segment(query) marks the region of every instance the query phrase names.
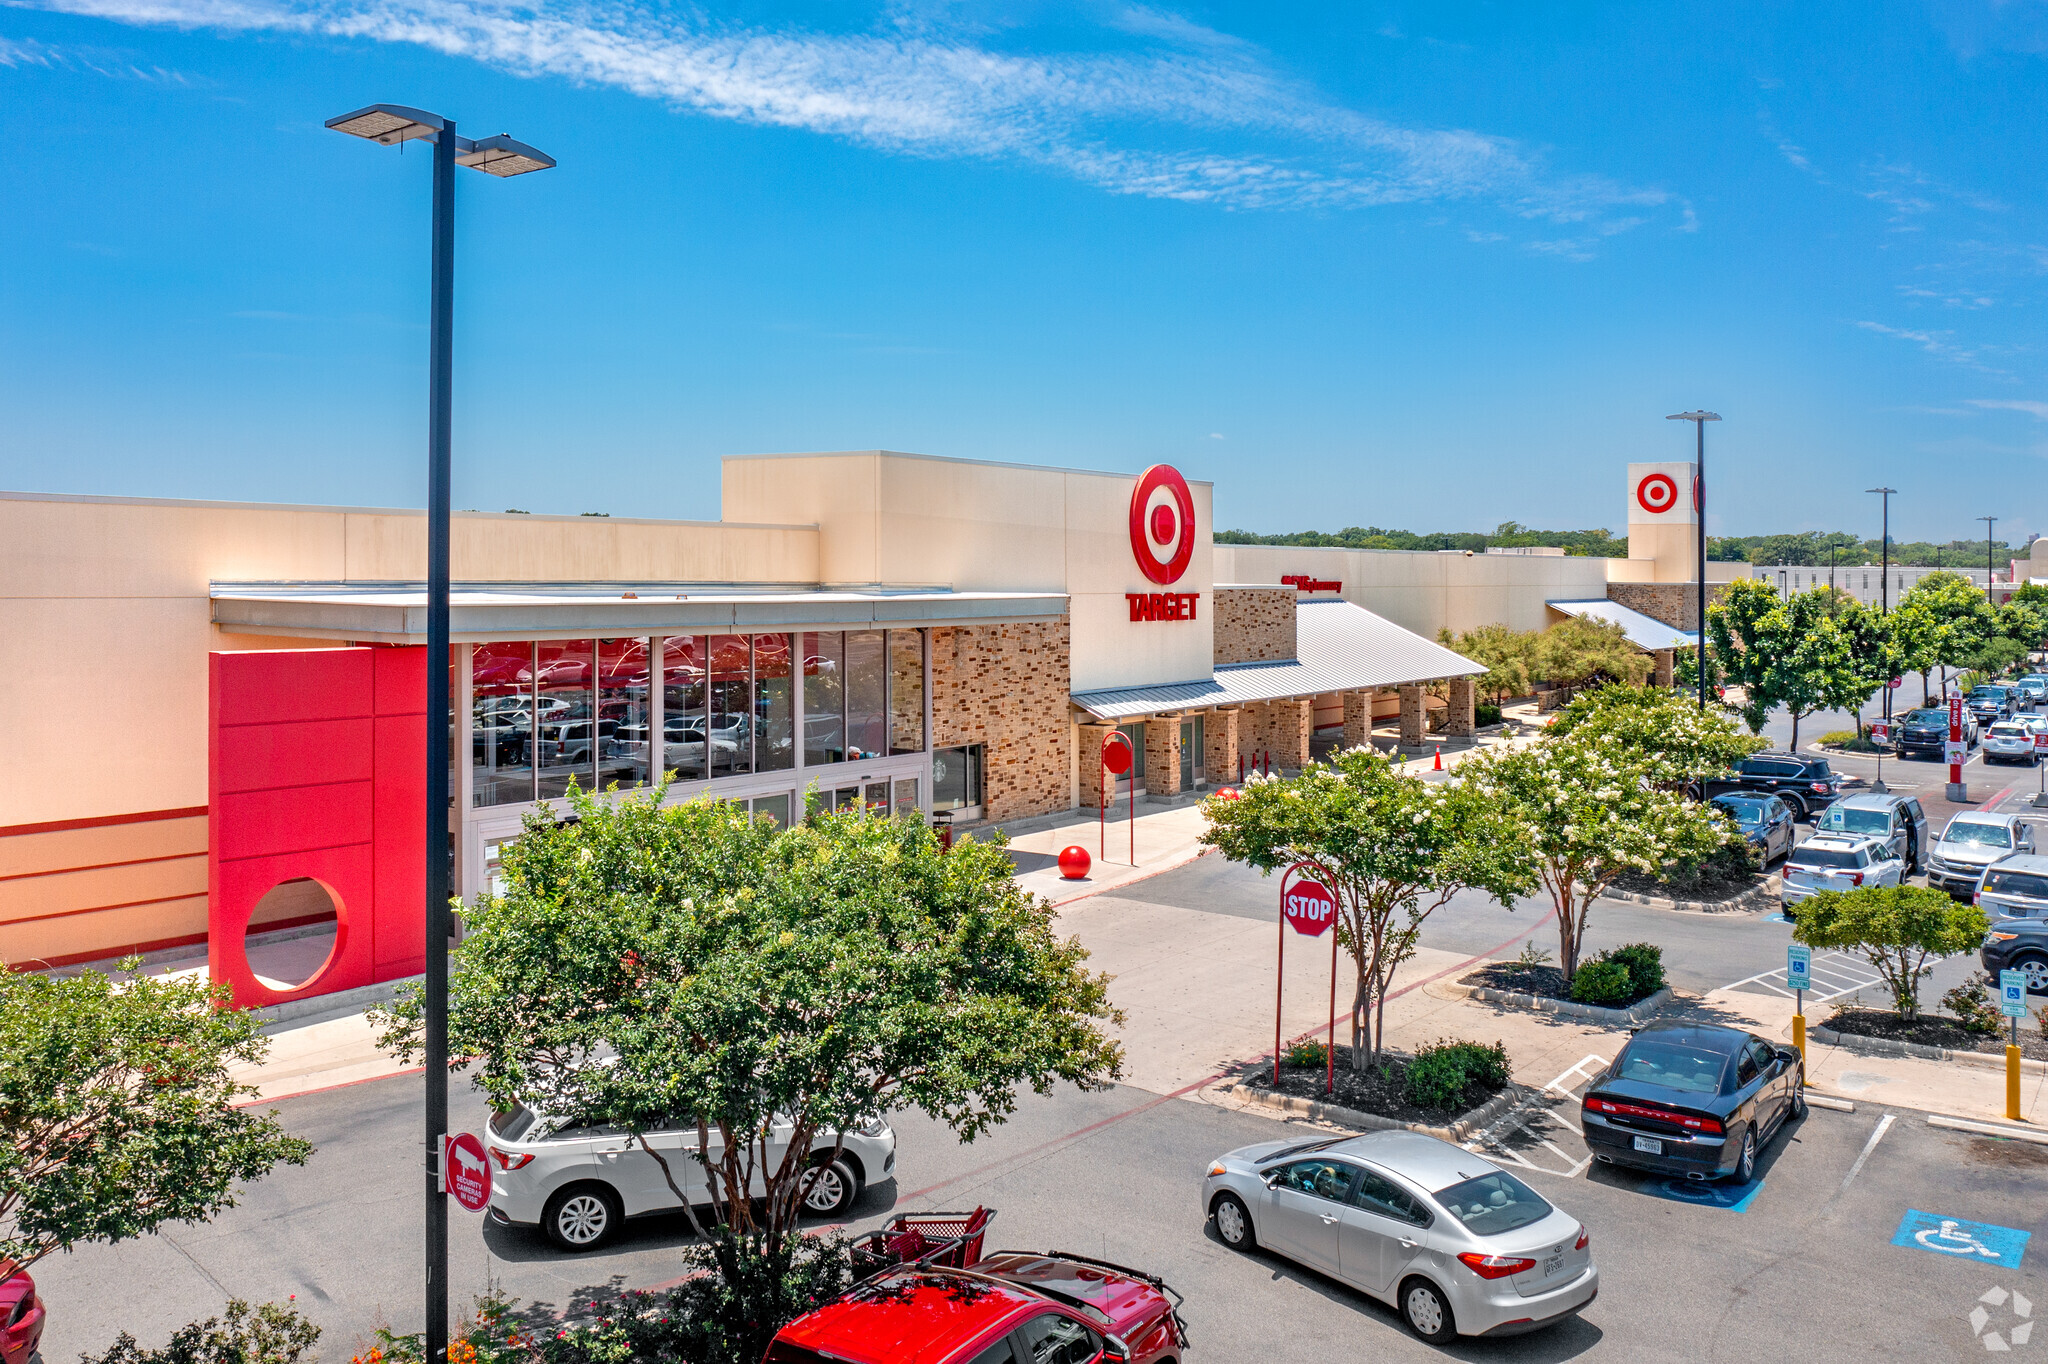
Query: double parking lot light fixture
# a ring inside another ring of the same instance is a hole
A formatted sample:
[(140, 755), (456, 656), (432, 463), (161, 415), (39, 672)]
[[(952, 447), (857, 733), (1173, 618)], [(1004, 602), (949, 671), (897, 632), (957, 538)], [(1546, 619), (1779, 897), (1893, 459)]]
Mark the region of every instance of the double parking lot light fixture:
[(502, 178), (554, 167), (553, 158), (503, 135), (475, 141), (457, 136), (454, 122), (424, 110), (379, 103), (327, 121), (327, 127), (386, 146), (424, 139), (433, 146), (430, 316), (426, 716), (425, 922), (424, 1019), (426, 1181), (424, 1358), (434, 1364), (445, 1360), (448, 1340), (447, 1203), (439, 1168), (447, 1125), (447, 949), (453, 888), (449, 853), (451, 729), (449, 608), (452, 439), (452, 342), (454, 270), (454, 168), (460, 164)]

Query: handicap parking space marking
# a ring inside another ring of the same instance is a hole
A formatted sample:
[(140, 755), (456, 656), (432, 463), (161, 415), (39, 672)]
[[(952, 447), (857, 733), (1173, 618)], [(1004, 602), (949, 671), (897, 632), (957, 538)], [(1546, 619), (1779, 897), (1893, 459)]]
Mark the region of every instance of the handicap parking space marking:
[[(1863, 960), (1838, 951), (1816, 954), (1812, 961), (1813, 987), (1807, 993), (1813, 1003), (1823, 1003), (1861, 991), (1881, 987), (1884, 980)], [(1734, 982), (1723, 989), (1756, 993), (1771, 993), (1787, 998), (1795, 997), (1788, 983), (1785, 968), (1781, 967)]]
[(1923, 1250), (1950, 1258), (2014, 1269), (2019, 1267), (2031, 1233), (2025, 1230), (1908, 1210), (1891, 1240), (1892, 1245)]
[[(1467, 1149), (1530, 1171), (1568, 1179), (1576, 1177), (1591, 1164), (1591, 1153), (1578, 1155), (1557, 1143), (1583, 1144), (1583, 1131), (1555, 1108), (1518, 1110), (1464, 1143)], [(1608, 1058), (1591, 1053), (1540, 1088), (1538, 1094), (1556, 1094), (1575, 1102), (1578, 1091), (1608, 1064)]]
[(1745, 1184), (1735, 1184), (1650, 1176), (1643, 1179), (1637, 1187), (1637, 1192), (1671, 1201), (1746, 1213), (1765, 1182), (1760, 1176)]

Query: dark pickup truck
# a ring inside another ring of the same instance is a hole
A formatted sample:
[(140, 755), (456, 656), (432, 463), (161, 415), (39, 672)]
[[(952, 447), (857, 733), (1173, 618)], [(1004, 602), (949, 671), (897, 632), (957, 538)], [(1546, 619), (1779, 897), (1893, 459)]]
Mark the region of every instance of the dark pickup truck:
[[(1949, 732), (1949, 718), (1945, 708), (1931, 707), (1914, 710), (1895, 722), (1894, 747), (1900, 758), (1924, 754), (1938, 759), (1944, 754)], [(1975, 745), (1978, 737), (1978, 725), (1974, 715), (1965, 709), (1962, 722), (1963, 742), (1967, 748)]]
[(1743, 760), (1732, 774), (1705, 782), (1705, 799), (1736, 792), (1776, 795), (1790, 808), (1795, 819), (1808, 819), (1834, 802), (1843, 792), (1842, 780), (1826, 759), (1779, 751), (1765, 751)]

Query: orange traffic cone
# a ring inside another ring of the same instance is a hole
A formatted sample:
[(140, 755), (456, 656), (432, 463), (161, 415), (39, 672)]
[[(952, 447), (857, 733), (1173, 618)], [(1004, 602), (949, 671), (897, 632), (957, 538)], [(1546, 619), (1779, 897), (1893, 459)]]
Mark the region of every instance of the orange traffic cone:
[(1435, 751), (1433, 771), (1444, 771), (1441, 759), (1441, 746), (1437, 745)]

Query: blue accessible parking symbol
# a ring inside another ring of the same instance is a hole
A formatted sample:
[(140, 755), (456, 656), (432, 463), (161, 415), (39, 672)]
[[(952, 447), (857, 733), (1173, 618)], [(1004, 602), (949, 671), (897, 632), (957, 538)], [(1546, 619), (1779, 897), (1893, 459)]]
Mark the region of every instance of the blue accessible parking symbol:
[(1891, 1241), (1891, 1245), (1922, 1249), (1952, 1258), (2009, 1268), (2018, 1268), (2030, 1237), (2029, 1231), (1908, 1210)]

